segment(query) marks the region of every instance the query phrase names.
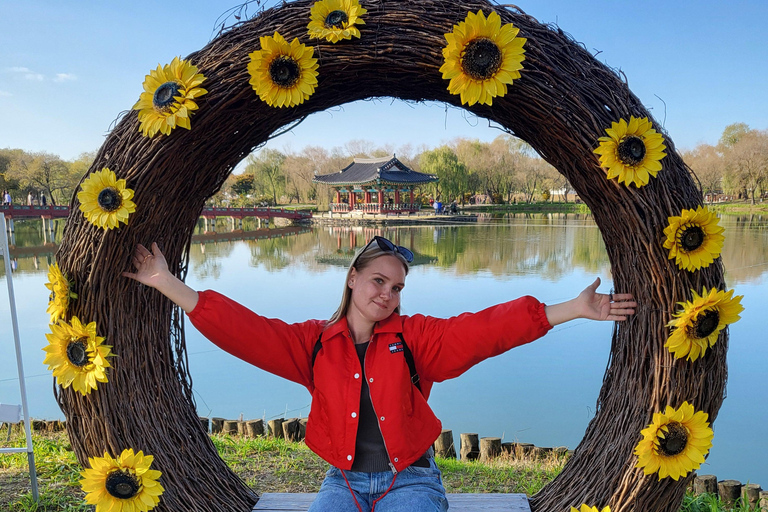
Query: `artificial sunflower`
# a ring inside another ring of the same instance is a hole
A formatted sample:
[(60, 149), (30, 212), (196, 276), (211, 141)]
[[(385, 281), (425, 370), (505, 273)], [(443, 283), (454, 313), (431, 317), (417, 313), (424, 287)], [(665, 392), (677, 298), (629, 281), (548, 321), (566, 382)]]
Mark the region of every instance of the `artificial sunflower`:
[(678, 359), (685, 357), (692, 361), (704, 355), (707, 349), (712, 347), (717, 340), (720, 332), (726, 325), (736, 322), (740, 319), (739, 313), (744, 309), (740, 302), (743, 296), (733, 297), (734, 290), (726, 292), (712, 288), (708, 293), (705, 287), (700, 297), (693, 289), (693, 300), (689, 302), (680, 302), (683, 310), (674, 314), (675, 319), (666, 324), (675, 328), (665, 345)]
[(107, 359), (112, 356), (111, 347), (103, 344), (104, 338), (96, 335), (96, 323), (92, 322), (84, 326), (77, 317), (73, 316), (70, 324), (62, 320), (58, 324), (50, 324), (51, 334), (46, 334), (49, 344), (43, 349), (47, 354), (43, 362), (49, 365), (48, 369), (53, 371), (53, 376), (57, 378), (58, 384), (66, 388), (72, 385), (75, 390), (85, 395), (90, 394), (91, 390), (97, 389), (97, 382), (107, 383), (106, 368), (112, 367)]
[(501, 17), (495, 12), (491, 12), (487, 19), (481, 10), (477, 14), (470, 12), (465, 20), (454, 26), (452, 32), (444, 34), (448, 44), (443, 50), (444, 63), (441, 67), (442, 78), (450, 80), (448, 87), (449, 93), (460, 94), (462, 104), (474, 105), (476, 103), (492, 105), (492, 99), (497, 96), (502, 97), (507, 93), (507, 84), (511, 84), (521, 76), (519, 70), (523, 68), (525, 38), (516, 37), (520, 30), (510, 23), (501, 26)]
[(105, 229), (112, 229), (118, 226), (120, 222), (127, 224), (129, 215), (135, 211), (136, 205), (131, 200), (134, 194), (133, 190), (126, 188), (126, 179), (117, 180), (115, 173), (106, 167), (99, 171), (94, 171), (83, 183), (77, 197), (81, 203), (79, 207), (88, 221), (97, 226)]
[(143, 85), (144, 91), (132, 109), (139, 111), (140, 130), (144, 136), (152, 137), (158, 132), (168, 135), (177, 125), (191, 130), (190, 117), (195, 109), (199, 109), (195, 99), (207, 93), (205, 89), (199, 87), (206, 79), (203, 74), (198, 73), (198, 68), (187, 61), (175, 57), (171, 63), (164, 66), (159, 65), (146, 76)]
[(659, 480), (668, 476), (676, 480), (696, 469), (705, 461), (705, 457), (712, 445), (713, 432), (708, 423), (708, 415), (702, 411), (696, 412), (691, 404), (685, 402), (677, 409), (667, 405), (665, 412), (654, 413), (652, 423), (640, 432), (643, 437), (633, 452), (639, 457), (636, 467), (642, 468), (646, 476), (658, 471)]
[(50, 315), (50, 322), (55, 323), (60, 319), (65, 318), (68, 310), (69, 300), (77, 298), (77, 294), (72, 291), (72, 285), (59, 267), (57, 262), (49, 266), (48, 271), (48, 278), (49, 282), (44, 285), (51, 291), (49, 297), (49, 301), (47, 311)]
[(597, 507), (593, 506), (589, 506), (585, 504), (582, 504), (579, 509), (572, 507), (571, 508), (570, 512), (606, 512), (610, 512), (610, 507), (606, 506), (600, 511), (599, 511)]
[(648, 184), (651, 176), (655, 177), (662, 168), (660, 161), (666, 156), (663, 136), (656, 132), (648, 118), (638, 118), (631, 116), (629, 122), (623, 119), (618, 122), (613, 122), (611, 128), (605, 130), (608, 136), (599, 137), (600, 145), (594, 152), (600, 156), (600, 165), (607, 170), (607, 179), (618, 177), (618, 181), (627, 185), (631, 183), (638, 187)]
[(90, 468), (80, 473), (84, 478), (80, 481), (83, 491), (87, 493), (84, 500), (88, 503), (96, 506), (96, 512), (145, 512), (156, 507), (165, 488), (157, 481), (161, 475), (161, 471), (149, 469), (153, 461), (153, 455), (144, 455), (142, 451), (136, 453), (131, 449), (125, 449), (117, 459), (113, 459), (106, 451), (103, 457), (95, 457), (89, 458)]
[(307, 27), (310, 38), (323, 38), (330, 42), (335, 43), (343, 39), (351, 39), (353, 36), (359, 38), (361, 34), (355, 24), (365, 24), (361, 17), (368, 12), (360, 4), (358, 0), (321, 0), (314, 3), (310, 12), (311, 20)]
[(679, 268), (692, 271), (709, 266), (720, 254), (724, 243), (723, 228), (719, 226), (717, 215), (700, 205), (696, 210), (683, 210), (681, 216), (668, 217), (668, 225), (664, 231), (666, 238), (663, 247), (669, 249), (669, 259), (674, 259)]
[(261, 49), (249, 54), (250, 60), (247, 68), (251, 78), (249, 82), (261, 99), (271, 106), (276, 107), (291, 107), (301, 104), (312, 95), (317, 85), (318, 68), (317, 59), (313, 58), (314, 49), (303, 44), (296, 37), (290, 44), (276, 31), (273, 36), (260, 37)]

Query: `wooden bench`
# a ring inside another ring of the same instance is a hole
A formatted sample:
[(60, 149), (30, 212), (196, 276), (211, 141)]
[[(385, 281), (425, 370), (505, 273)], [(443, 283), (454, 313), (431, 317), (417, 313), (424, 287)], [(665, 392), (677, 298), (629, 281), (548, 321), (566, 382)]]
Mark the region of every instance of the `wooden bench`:
[[(447, 494), (450, 512), (531, 512), (526, 494), (499, 493), (491, 494), (482, 493), (475, 494), (464, 493), (460, 494)], [(316, 493), (263, 493), (252, 511), (306, 512), (316, 496)]]

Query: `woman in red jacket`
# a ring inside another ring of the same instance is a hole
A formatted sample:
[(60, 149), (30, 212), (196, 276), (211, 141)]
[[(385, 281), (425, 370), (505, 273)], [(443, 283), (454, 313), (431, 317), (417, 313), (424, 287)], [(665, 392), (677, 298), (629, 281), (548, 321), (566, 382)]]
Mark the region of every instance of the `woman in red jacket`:
[(306, 432), (306, 445), (332, 465), (309, 512), (371, 512), (378, 503), (380, 512), (448, 510), (445, 492), (431, 449), (442, 427), (427, 403), (432, 384), (460, 375), (478, 362), (539, 338), (555, 325), (577, 318), (622, 321), (635, 312), (632, 294), (596, 294), (599, 278), (576, 298), (560, 304), (544, 305), (530, 295), (474, 313), (467, 313), (445, 320), (422, 315), (404, 316), (399, 315), (400, 297), (413, 253), (377, 235), (357, 253), (348, 270), (341, 305), (329, 321), (311, 320), (294, 324), (263, 317), (213, 291), (196, 292), (171, 274), (159, 248), (153, 243), (151, 251), (138, 244), (134, 256), (135, 273), (122, 274), (160, 291), (185, 311), (196, 328), (211, 341), (232, 354), (267, 371), (304, 385), (313, 396)]

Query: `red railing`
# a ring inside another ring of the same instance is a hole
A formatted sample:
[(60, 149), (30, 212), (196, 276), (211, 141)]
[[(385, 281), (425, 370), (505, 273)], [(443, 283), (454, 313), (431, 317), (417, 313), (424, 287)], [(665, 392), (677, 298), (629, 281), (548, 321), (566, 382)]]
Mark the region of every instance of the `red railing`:
[[(258, 208), (204, 208), (201, 214), (204, 218), (227, 217), (233, 217), (238, 218), (251, 217), (268, 218), (279, 217), (297, 220), (311, 219), (312, 212), (290, 210), (281, 208)], [(47, 206), (1, 205), (0, 210), (9, 219), (33, 218), (37, 217), (56, 218), (64, 218), (68, 216), (70, 211), (68, 206)]]
[(34, 218), (38, 217), (55, 218), (63, 218), (69, 215), (69, 206), (37, 206), (15, 205), (4, 205), (0, 206), (0, 212), (5, 214), (6, 218), (11, 219)]
[[(356, 203), (354, 207), (354, 212), (369, 213), (414, 213), (419, 211), (421, 206), (419, 203), (403, 203), (391, 204), (385, 203), (381, 205), (378, 203)], [(331, 203), (330, 208), (333, 213), (350, 213), (351, 211), (349, 203)]]

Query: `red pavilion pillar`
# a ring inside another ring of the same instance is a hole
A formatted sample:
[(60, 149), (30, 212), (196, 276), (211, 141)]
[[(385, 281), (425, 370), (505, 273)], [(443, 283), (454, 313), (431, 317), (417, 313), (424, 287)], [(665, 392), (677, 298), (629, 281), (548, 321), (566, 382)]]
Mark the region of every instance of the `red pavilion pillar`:
[(380, 186), (378, 192), (378, 205), (379, 213), (383, 213), (383, 190)]
[(396, 206), (397, 208), (400, 202), (400, 192), (399, 188), (396, 188), (395, 191), (395, 197), (394, 202)]

